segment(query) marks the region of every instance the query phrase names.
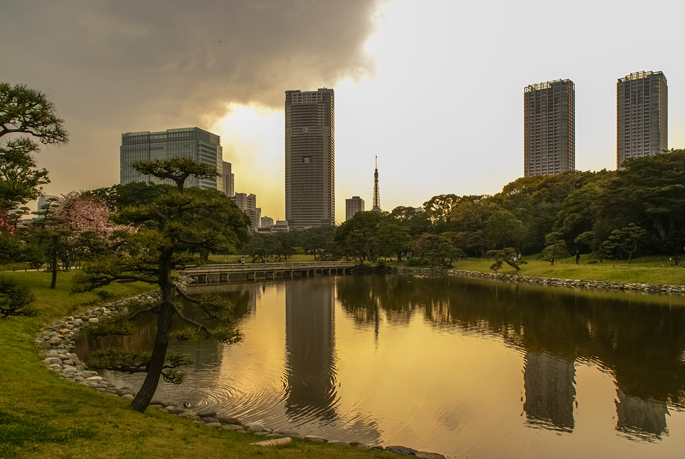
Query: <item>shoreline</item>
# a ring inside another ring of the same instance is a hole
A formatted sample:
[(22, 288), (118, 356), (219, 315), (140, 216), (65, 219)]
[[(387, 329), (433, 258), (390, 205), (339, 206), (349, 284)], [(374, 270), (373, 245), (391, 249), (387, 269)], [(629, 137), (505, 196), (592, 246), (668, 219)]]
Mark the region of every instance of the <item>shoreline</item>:
[(451, 269), (446, 271), (448, 276), (480, 279), (545, 286), (586, 289), (624, 291), (657, 294), (685, 295), (685, 285), (660, 285), (636, 283), (620, 283), (608, 281), (555, 278), (509, 274), (488, 273), (479, 271), (461, 270), (455, 270)]

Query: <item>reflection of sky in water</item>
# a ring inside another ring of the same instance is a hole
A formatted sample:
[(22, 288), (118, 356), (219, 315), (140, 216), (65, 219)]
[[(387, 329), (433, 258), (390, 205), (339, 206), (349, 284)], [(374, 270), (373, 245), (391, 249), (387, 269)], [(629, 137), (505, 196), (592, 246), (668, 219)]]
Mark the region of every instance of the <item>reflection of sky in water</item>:
[[(682, 413), (685, 384), (685, 308), (644, 303), (642, 298), (625, 294), (574, 295), (563, 289), (542, 290), (530, 287), (453, 279), (425, 279), (404, 277), (346, 276), (221, 286), (239, 306), (244, 342), (228, 347), (212, 341), (173, 344), (170, 350), (188, 354), (195, 363), (187, 369), (187, 381), (179, 386), (161, 383), (156, 398), (204, 406), (251, 421), (262, 420), (271, 428), (290, 428), (332, 439), (400, 444), (450, 455), (477, 457), (576, 457), (580, 456), (673, 457), (682, 452), (685, 417)], [(147, 323), (138, 336), (112, 339), (122, 347), (142, 347), (153, 340), (154, 323)], [(115, 375), (118, 384), (135, 387), (142, 382), (142, 375)], [(80, 343), (78, 352), (87, 352), (87, 343)]]

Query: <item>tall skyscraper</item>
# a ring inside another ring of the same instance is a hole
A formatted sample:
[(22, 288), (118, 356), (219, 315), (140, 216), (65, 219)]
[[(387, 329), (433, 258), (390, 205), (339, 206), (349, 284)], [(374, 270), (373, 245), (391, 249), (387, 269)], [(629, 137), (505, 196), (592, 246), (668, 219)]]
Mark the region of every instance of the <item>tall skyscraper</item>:
[(364, 200), (358, 196), (354, 196), (350, 199), (346, 199), (346, 221), (351, 219), (356, 213), (365, 211), (364, 204)]
[(373, 206), (372, 211), (377, 212), (381, 212), (380, 202), (379, 185), (379, 178), (377, 164), (377, 157), (376, 155), (375, 166), (374, 181), (374, 185)]
[(251, 220), (250, 230), (254, 232), (260, 227), (261, 208), (256, 207), (256, 194), (236, 193), (229, 198), (234, 201), (240, 210), (244, 212)]
[(232, 167), (231, 163), (222, 160), (222, 166), (223, 192), (229, 197), (234, 196), (234, 175), (232, 172)]
[(302, 229), (335, 224), (335, 173), (334, 90), (323, 88), (316, 91), (308, 91), (292, 90), (286, 91), (285, 112), (285, 194), (286, 219), (292, 229)]
[(527, 86), (524, 90), (524, 173), (525, 177), (540, 175), (551, 175), (575, 169), (575, 86), (571, 80), (554, 80), (554, 81), (531, 85)]
[(189, 177), (184, 186), (223, 190), (222, 166), (222, 148), (220, 144), (220, 137), (196, 127), (191, 128), (170, 129), (165, 131), (155, 132), (143, 131), (122, 134), (122, 143), (120, 149), (120, 184), (136, 182), (174, 183), (170, 181), (161, 181), (153, 177), (142, 175), (130, 167), (134, 162), (144, 160), (163, 160), (178, 157), (184, 157), (191, 158), (198, 162), (214, 166), (220, 174), (218, 178), (200, 179)]
[(617, 167), (620, 168), (625, 159), (655, 155), (668, 149), (668, 90), (666, 78), (662, 72), (643, 71), (628, 75), (618, 80), (617, 85)]

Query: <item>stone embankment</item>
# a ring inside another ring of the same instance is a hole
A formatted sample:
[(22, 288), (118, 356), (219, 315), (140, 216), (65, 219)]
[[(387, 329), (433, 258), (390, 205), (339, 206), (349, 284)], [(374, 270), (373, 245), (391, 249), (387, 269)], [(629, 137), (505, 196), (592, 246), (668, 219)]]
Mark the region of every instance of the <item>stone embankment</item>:
[(620, 283), (604, 281), (590, 280), (579, 280), (556, 278), (551, 278), (510, 274), (501, 274), (462, 270), (447, 270), (448, 276), (495, 280), (507, 282), (571, 288), (597, 289), (641, 292), (659, 294), (668, 294), (685, 295), (685, 286), (681, 285), (657, 285), (634, 283)]
[[(55, 321), (40, 331), (35, 341), (43, 348), (43, 361), (48, 368), (63, 378), (108, 394), (133, 401), (135, 391), (127, 387), (118, 387), (105, 379), (96, 371), (90, 371), (73, 351), (75, 347), (75, 338), (85, 325), (95, 323), (104, 318), (128, 312), (127, 303), (132, 299), (150, 301), (154, 299), (154, 293), (140, 295), (131, 299), (118, 301), (103, 307), (96, 307), (86, 311), (79, 315), (71, 316)], [(251, 443), (258, 446), (284, 446), (291, 442), (293, 438), (315, 442), (322, 442), (345, 447), (385, 451), (397, 454), (432, 459), (445, 459), (441, 454), (419, 451), (401, 446), (393, 446), (369, 445), (355, 441), (328, 440), (314, 435), (303, 435), (294, 430), (277, 430), (269, 429), (260, 422), (243, 422), (237, 418), (199, 407), (194, 409), (173, 401), (153, 399), (149, 406), (208, 427), (265, 437), (264, 441)]]

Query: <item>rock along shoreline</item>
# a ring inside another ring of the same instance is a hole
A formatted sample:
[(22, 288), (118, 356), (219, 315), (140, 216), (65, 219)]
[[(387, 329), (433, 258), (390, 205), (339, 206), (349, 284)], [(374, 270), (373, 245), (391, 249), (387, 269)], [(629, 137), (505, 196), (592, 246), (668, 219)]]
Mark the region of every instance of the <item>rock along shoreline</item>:
[(487, 273), (475, 271), (459, 270), (448, 270), (447, 275), (454, 277), (460, 277), (502, 281), (504, 282), (530, 284), (557, 287), (606, 290), (627, 291), (640, 292), (658, 294), (685, 295), (685, 285), (658, 285), (635, 283), (619, 283), (606, 281), (553, 278), (530, 276), (511, 274), (503, 274)]
[[(104, 306), (90, 308), (77, 315), (57, 319), (39, 331), (35, 341), (42, 349), (43, 362), (48, 369), (66, 380), (92, 388), (97, 391), (130, 400), (134, 399), (135, 391), (127, 387), (118, 387), (105, 379), (96, 371), (89, 370), (74, 352), (76, 338), (84, 326), (95, 323), (104, 318), (127, 313), (129, 300), (152, 300), (155, 296), (154, 292), (144, 294), (110, 303)], [(244, 434), (252, 434), (265, 437), (265, 441), (250, 443), (257, 446), (284, 446), (290, 443), (293, 438), (331, 444), (339, 446), (390, 452), (395, 454), (430, 459), (446, 459), (442, 454), (420, 451), (402, 446), (369, 445), (355, 441), (329, 440), (315, 435), (302, 435), (294, 430), (277, 430), (269, 429), (261, 422), (244, 422), (237, 418), (206, 409), (192, 409), (180, 406), (174, 401), (153, 398), (148, 408), (158, 409), (173, 415), (190, 420), (207, 427), (226, 430)]]

